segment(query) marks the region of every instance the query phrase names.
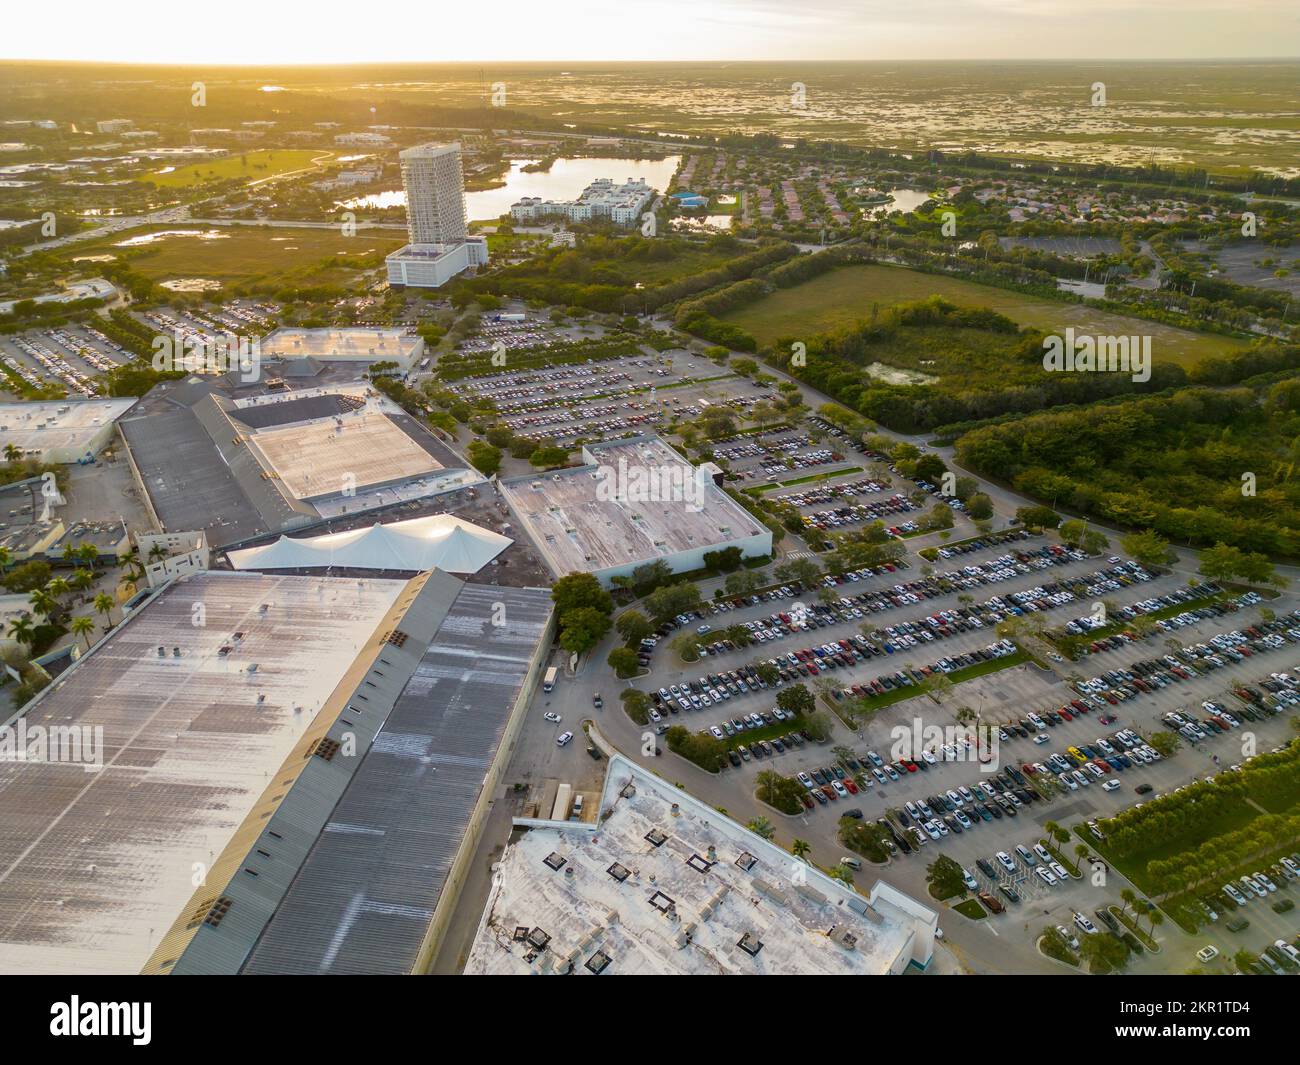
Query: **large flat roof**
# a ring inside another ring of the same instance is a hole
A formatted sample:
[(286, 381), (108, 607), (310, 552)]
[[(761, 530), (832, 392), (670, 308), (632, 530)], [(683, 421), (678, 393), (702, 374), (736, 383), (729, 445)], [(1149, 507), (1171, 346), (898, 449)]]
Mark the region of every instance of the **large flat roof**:
[[(764, 533), (768, 530), (658, 437), (651, 436), (587, 446), (588, 466), (500, 480), (499, 489), (559, 573), (599, 571), (702, 548), (720, 547)], [(627, 491), (611, 490), (612, 485), (624, 485)]]
[(8, 402), (0, 403), (0, 444), (13, 443), (28, 452), (85, 451), (98, 436), (137, 402), (134, 398), (103, 399)]
[(435, 473), (443, 467), (384, 414), (378, 410), (362, 410), (319, 420), (257, 431), (248, 438), (251, 445), (256, 448), (293, 497), (302, 500), (339, 495), (377, 485), (389, 484)]
[(400, 329), (345, 328), (341, 329), (284, 327), (276, 330), (261, 339), (260, 348), (262, 354), (284, 358), (311, 357), (326, 360), (387, 361), (406, 361), (418, 353), (423, 343), (420, 337), (411, 335)]
[(401, 595), (408, 582), (206, 572), (173, 584), (115, 629), (93, 653), (53, 683), (26, 714), (26, 725), (102, 729), (102, 768), (88, 772), (81, 763), (0, 761), (0, 789), (6, 815), (0, 819), (0, 968), (9, 973), (126, 973), (139, 971), (195, 892), (194, 876), (221, 853)]
[(402, 974), (412, 972), (428, 929), (510, 719), (553, 608), (548, 590), (467, 585), (460, 591), (248, 961), (243, 971), (252, 974)]
[(746, 829), (656, 775), (617, 755), (610, 760), (598, 824), (554, 823), (554, 827), (531, 827), (507, 849), (497, 868), (489, 899), (466, 965), (466, 974), (592, 973), (628, 974), (882, 974), (900, 971), (917, 951), (928, 962), (927, 926), (931, 933), (937, 917), (918, 903), (910, 913), (881, 898), (878, 905)]

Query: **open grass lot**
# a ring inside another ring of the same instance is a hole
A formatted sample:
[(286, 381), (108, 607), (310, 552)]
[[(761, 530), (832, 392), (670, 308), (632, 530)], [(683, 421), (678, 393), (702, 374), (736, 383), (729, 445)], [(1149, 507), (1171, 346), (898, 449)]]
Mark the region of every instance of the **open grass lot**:
[(872, 264), (844, 266), (800, 285), (780, 290), (757, 302), (719, 317), (747, 331), (765, 345), (779, 337), (807, 335), (847, 327), (870, 317), (873, 304), (883, 307), (938, 295), (962, 307), (989, 307), (1020, 324), (1053, 332), (1073, 326), (1077, 332), (1106, 335), (1152, 335), (1154, 358), (1188, 365), (1206, 357), (1244, 349), (1248, 342), (1229, 337), (1195, 333), (1162, 324), (1101, 311), (1077, 303), (1059, 302), (954, 278), (928, 274), (899, 267)]
[(238, 177), (253, 182), (312, 167), (316, 159), (328, 159), (333, 153), (312, 149), (265, 149), (206, 160), (179, 167), (166, 173), (145, 174), (145, 179), (162, 188), (183, 188), (214, 181), (225, 181)]
[[(185, 225), (129, 230), (98, 242), (76, 245), (64, 253), (69, 257), (112, 253), (129, 262), (134, 270), (158, 282), (179, 278), (208, 278), (228, 285), (258, 280), (267, 280), (293, 273), (297, 283), (342, 284), (356, 275), (342, 265), (321, 265), (318, 270), (309, 269), (330, 258), (355, 259), (386, 254), (405, 243), (402, 232), (382, 233), (364, 230), (349, 238), (336, 229), (295, 229), (251, 226), (207, 227)], [(152, 231), (169, 234), (154, 242), (132, 248), (117, 247), (123, 241)]]

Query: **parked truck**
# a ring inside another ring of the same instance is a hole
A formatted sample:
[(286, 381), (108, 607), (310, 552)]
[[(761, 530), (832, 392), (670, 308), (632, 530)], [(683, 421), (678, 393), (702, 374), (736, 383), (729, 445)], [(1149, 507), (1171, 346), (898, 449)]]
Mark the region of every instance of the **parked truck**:
[(548, 693), (553, 690), (558, 674), (558, 668), (553, 666), (548, 668), (545, 674), (543, 684), (543, 691)]

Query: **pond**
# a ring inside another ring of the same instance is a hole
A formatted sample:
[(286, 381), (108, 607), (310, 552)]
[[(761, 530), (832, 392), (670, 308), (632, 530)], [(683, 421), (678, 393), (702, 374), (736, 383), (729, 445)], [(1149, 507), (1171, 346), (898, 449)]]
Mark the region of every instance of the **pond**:
[[(606, 177), (620, 183), (630, 178), (643, 178), (652, 186), (662, 192), (666, 189), (680, 162), (680, 156), (673, 155), (662, 159), (644, 159), (605, 157), (559, 158), (546, 170), (524, 171), (524, 167), (537, 162), (529, 159), (512, 160), (504, 185), (496, 188), (466, 193), (467, 216), (471, 220), (493, 220), (509, 212), (510, 206), (523, 197), (563, 200), (574, 199), (597, 178)], [(405, 205), (405, 193), (401, 190), (387, 190), (340, 202), (337, 206), (344, 208), (385, 208)]]

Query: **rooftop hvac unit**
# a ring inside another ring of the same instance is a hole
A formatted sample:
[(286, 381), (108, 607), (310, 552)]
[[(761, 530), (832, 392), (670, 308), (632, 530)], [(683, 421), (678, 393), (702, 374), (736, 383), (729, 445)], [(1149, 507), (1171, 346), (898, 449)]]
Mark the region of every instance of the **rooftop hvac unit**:
[(247, 673), (253, 674), (257, 672), (259, 667), (258, 663), (254, 662), (249, 664), (247, 668)]
[(178, 658), (182, 657), (181, 653), (181, 649), (177, 646), (173, 646), (172, 653), (174, 658)]
[(157, 656), (160, 658), (165, 658), (166, 654), (165, 647), (160, 644), (157, 648)]

